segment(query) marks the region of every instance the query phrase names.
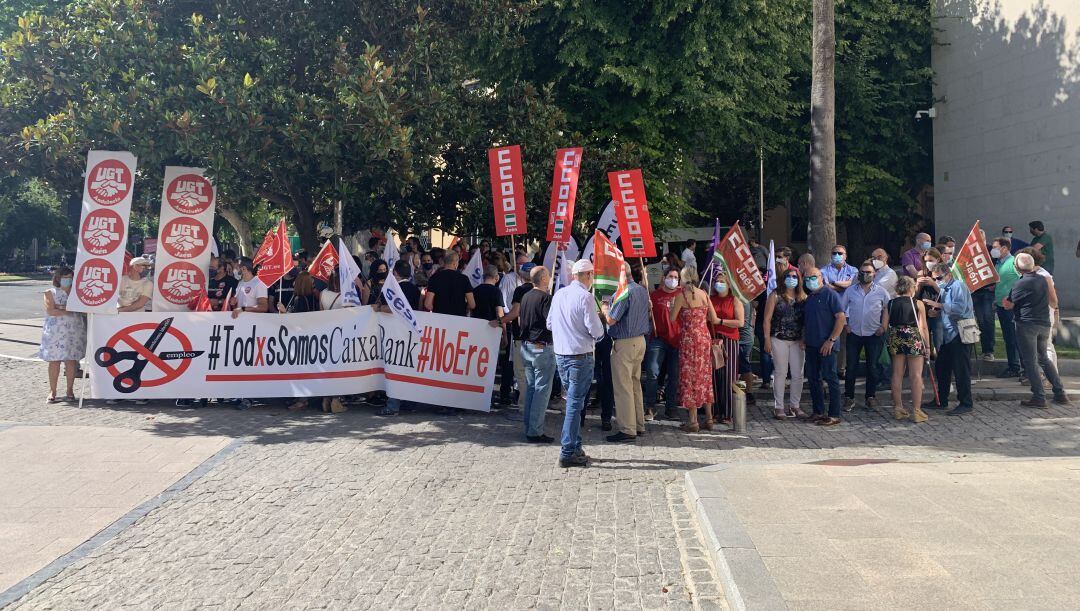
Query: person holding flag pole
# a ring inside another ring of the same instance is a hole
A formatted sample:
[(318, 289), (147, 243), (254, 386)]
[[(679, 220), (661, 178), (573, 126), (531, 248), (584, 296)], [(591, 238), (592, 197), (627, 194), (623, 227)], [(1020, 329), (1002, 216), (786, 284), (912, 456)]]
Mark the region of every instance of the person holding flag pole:
[[(409, 278), (412, 268), (408, 261), (400, 259), (394, 264), (392, 272), (383, 283), (381, 291), (382, 303), (376, 305), (376, 309), (381, 312), (394, 314), (412, 328), (419, 337), (422, 331), (414, 311), (420, 307), (420, 291)], [(398, 415), (402, 402), (399, 398), (388, 397), (386, 403), (375, 415), (386, 417)]]

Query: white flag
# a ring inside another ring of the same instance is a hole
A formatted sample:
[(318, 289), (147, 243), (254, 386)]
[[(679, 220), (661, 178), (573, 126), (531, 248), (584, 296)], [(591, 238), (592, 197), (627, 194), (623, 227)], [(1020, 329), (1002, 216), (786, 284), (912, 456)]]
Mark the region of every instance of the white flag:
[(770, 240), (767, 276), (767, 294), (770, 294), (777, 289), (777, 282), (776, 261), (774, 240)]
[(470, 279), (473, 289), (483, 283), (484, 269), (483, 258), (479, 249), (476, 249), (464, 271), (465, 275)]
[(403, 319), (412, 326), (414, 330), (420, 333), (420, 328), (412, 308), (408, 301), (405, 297), (396, 278), (392, 272), (387, 277), (383, 284), (382, 291), (382, 295), (385, 301), (392, 310)]
[(359, 293), (354, 281), (360, 276), (361, 271), (346, 246), (343, 240), (339, 238), (339, 247), (338, 251), (339, 259), (338, 267), (341, 293), (340, 294), (341, 301), (344, 306), (354, 306), (363, 305)]
[(396, 233), (392, 230), (388, 230), (386, 237), (386, 243), (382, 254), (382, 258), (387, 264), (388, 271), (392, 271), (394, 265), (400, 258), (400, 252), (397, 244), (396, 243)]
[(211, 242), (211, 252), (212, 256), (217, 257), (219, 256), (219, 248), (218, 244), (216, 240), (213, 236), (210, 236)]
[[(616, 216), (614, 201), (609, 201), (609, 203), (602, 212), (597, 222), (596, 229), (605, 235), (613, 244), (617, 244), (620, 236), (619, 226)], [(594, 249), (594, 233), (587, 240), (584, 247), (581, 252), (581, 258), (592, 261)], [(574, 260), (578, 258), (576, 254), (571, 255), (567, 255)]]

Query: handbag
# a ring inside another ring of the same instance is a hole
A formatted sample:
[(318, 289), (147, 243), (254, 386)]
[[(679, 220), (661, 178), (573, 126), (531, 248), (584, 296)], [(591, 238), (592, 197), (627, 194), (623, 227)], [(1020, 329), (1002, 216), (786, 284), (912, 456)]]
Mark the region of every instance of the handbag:
[(968, 345), (980, 342), (981, 333), (976, 319), (971, 318), (957, 320), (957, 330), (962, 343)]
[(711, 345), (712, 361), (714, 370), (718, 370), (724, 368), (726, 365), (726, 359), (723, 344), (723, 340), (712, 340)]

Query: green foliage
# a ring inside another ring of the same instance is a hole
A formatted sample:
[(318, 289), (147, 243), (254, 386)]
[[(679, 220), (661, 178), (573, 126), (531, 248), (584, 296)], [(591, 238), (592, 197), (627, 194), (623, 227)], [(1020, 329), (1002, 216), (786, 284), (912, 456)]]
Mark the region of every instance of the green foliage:
[(40, 180), (32, 179), (22, 182), (11, 179), (0, 182), (0, 245), (3, 245), (5, 257), (11, 253), (11, 248), (28, 249), (35, 237), (42, 249), (55, 243), (66, 247), (74, 244), (74, 239), (65, 217), (59, 197), (52, 188)]

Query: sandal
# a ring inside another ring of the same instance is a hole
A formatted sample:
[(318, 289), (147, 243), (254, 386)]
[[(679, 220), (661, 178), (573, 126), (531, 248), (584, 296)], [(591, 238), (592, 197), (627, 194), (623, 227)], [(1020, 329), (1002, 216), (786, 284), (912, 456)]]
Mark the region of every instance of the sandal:
[(687, 433), (694, 433), (699, 432), (700, 428), (697, 423), (687, 423), (680, 426), (681, 430)]
[(905, 409), (901, 407), (896, 407), (894, 410), (894, 416), (896, 420), (904, 420), (910, 417), (911, 414)]
[(295, 401), (286, 408), (290, 411), (298, 411), (306, 409), (307, 405), (307, 399), (302, 398)]
[(710, 419), (700, 424), (699, 427), (701, 430), (710, 431), (713, 429), (714, 421)]
[(54, 395), (48, 395), (45, 402), (48, 404), (54, 404), (59, 402), (60, 400)]
[(809, 418), (809, 415), (796, 405), (795, 407), (789, 408), (789, 412), (790, 416), (799, 419), (804, 420)]

